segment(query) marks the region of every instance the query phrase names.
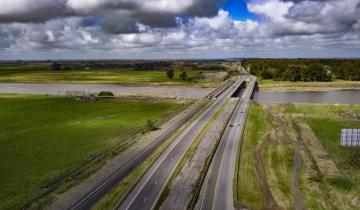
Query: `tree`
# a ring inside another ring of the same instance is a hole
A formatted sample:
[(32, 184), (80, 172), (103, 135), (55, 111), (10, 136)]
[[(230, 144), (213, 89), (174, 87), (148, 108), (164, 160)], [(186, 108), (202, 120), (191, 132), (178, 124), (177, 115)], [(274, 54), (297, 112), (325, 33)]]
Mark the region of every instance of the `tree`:
[(156, 130), (157, 129), (153, 122), (154, 121), (148, 120), (147, 121), (144, 128), (144, 133)]
[(261, 75), (262, 79), (272, 79), (273, 77), (273, 76), (270, 72), (269, 70), (266, 70), (262, 72)]
[(179, 75), (179, 79), (184, 80), (186, 80), (188, 77), (186, 71), (185, 71), (181, 72), (181, 74)]
[(198, 80), (204, 80), (206, 76), (205, 77), (205, 73), (201, 72), (198, 72), (194, 77), (193, 79), (197, 81)]
[(168, 69), (166, 72), (166, 74), (169, 79), (173, 79), (174, 74), (174, 70), (172, 69)]
[(57, 70), (61, 70), (61, 64), (60, 64), (56, 62), (55, 62), (53, 63), (52, 64), (52, 70), (59, 71)]

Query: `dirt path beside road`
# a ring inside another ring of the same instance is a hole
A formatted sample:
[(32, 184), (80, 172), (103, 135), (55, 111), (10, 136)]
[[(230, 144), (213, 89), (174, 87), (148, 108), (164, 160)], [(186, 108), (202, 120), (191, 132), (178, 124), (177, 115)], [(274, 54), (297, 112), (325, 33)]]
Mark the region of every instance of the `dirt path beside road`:
[(294, 205), (295, 210), (302, 210), (304, 209), (304, 205), (300, 190), (298, 184), (298, 174), (302, 167), (302, 160), (299, 151), (295, 151), (294, 156), (294, 162), (292, 170), (291, 179), (291, 187), (295, 203), (295, 207)]
[(273, 132), (269, 135), (268, 135), (261, 145), (257, 148), (255, 152), (256, 168), (258, 174), (260, 179), (260, 185), (261, 191), (263, 195), (262, 205), (264, 210), (270, 210), (279, 209), (273, 196), (267, 181), (267, 177), (264, 165), (263, 157), (262, 156), (264, 148), (273, 143), (275, 138), (275, 132)]

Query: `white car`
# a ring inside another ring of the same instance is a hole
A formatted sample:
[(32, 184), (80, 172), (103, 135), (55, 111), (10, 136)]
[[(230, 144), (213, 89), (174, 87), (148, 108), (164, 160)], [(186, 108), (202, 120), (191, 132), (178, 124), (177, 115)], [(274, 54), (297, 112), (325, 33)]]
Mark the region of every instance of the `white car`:
[(238, 126), (241, 126), (241, 123), (239, 122), (238, 121), (236, 125)]

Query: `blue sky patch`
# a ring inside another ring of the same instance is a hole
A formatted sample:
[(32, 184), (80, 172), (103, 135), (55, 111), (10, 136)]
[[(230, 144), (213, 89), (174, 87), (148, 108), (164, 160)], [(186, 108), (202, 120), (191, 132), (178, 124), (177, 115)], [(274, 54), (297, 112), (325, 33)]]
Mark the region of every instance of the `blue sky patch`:
[(226, 2), (221, 4), (220, 7), (222, 9), (229, 12), (230, 16), (234, 19), (237, 20), (245, 20), (250, 19), (254, 20), (256, 19), (256, 15), (248, 11), (246, 1), (244, 0), (227, 0)]

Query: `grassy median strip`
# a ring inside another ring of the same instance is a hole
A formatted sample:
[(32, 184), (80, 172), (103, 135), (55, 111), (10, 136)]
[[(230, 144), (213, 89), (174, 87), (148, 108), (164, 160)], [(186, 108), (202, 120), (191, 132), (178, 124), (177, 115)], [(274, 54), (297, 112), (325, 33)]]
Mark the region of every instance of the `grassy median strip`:
[(123, 139), (126, 135), (142, 127), (148, 119), (161, 121), (170, 117), (187, 107), (189, 103), (179, 103), (169, 100), (152, 101), (140, 99), (123, 98), (103, 99), (96, 101), (77, 101), (73, 98), (65, 97), (33, 96), (21, 95), (0, 95), (0, 121), (3, 122), (0, 131), (0, 209), (19, 209), (28, 201), (44, 193), (44, 187), (53, 180), (87, 160), (112, 145), (116, 144), (120, 146), (119, 150), (123, 150), (134, 143)]
[[(209, 105), (207, 105), (203, 108), (186, 123), (182, 126), (167, 140), (159, 147), (155, 151), (155, 152), (148, 157), (144, 162), (139, 165), (126, 177), (110, 192), (95, 205), (92, 209), (98, 210), (107, 209), (111, 209), (115, 208), (120, 205), (136, 184), (142, 177), (144, 174), (152, 165), (157, 159), (165, 150), (181, 133), (183, 131), (193, 122), (193, 120), (197, 118)], [(200, 103), (205, 103), (204, 101)]]
[(218, 117), (224, 110), (229, 101), (226, 101), (214, 115), (209, 121), (199, 134), (195, 139), (188, 150), (186, 152), (184, 156), (181, 160), (180, 162), (171, 176), (160, 197), (156, 207), (155, 209), (159, 209), (166, 198), (170, 192), (170, 188), (173, 183), (175, 179), (180, 173), (182, 169), (189, 159), (193, 156), (196, 151), (197, 148), (207, 132), (211, 127)]

